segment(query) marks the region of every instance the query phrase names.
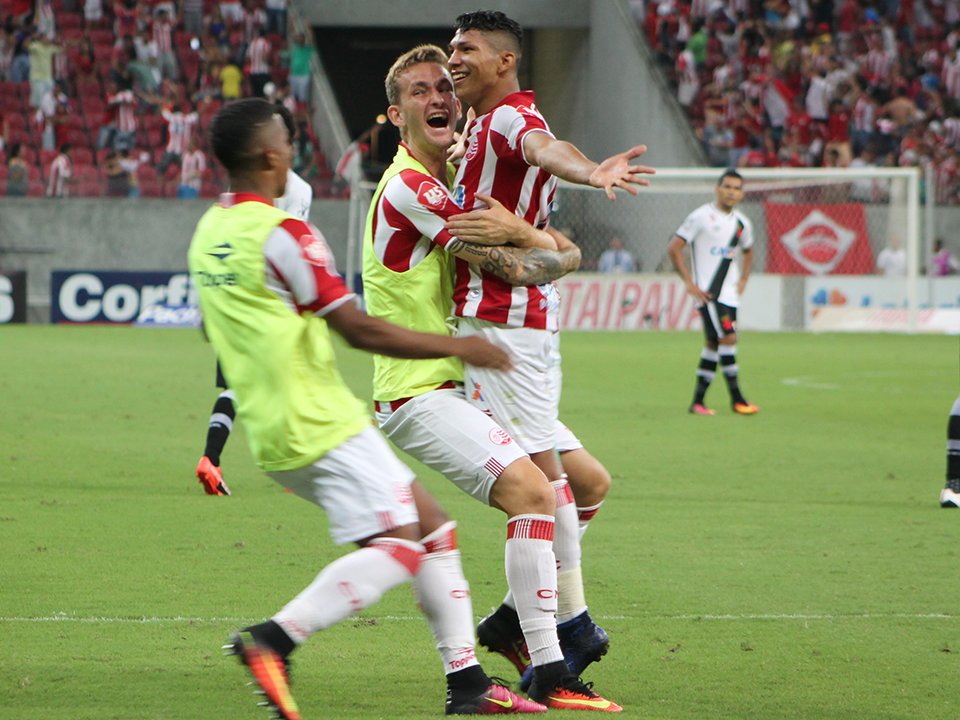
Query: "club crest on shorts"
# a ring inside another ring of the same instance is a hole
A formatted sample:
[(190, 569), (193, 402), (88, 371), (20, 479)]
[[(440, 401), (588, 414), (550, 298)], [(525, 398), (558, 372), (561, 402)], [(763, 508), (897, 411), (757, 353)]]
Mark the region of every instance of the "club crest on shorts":
[(494, 428), (489, 433), (489, 438), (495, 445), (505, 446), (512, 443), (512, 438), (506, 431), (501, 428)]

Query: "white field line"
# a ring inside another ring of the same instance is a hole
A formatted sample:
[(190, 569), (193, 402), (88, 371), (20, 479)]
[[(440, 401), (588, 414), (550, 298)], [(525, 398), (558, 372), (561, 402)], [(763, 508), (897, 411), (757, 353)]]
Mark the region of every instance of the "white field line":
[[(762, 614), (689, 614), (667, 615), (609, 615), (593, 616), (598, 620), (627, 620), (634, 621), (653, 620), (696, 621), (796, 621), (893, 620), (899, 619), (914, 620), (956, 620), (959, 616), (950, 614), (930, 613), (853, 613), (849, 614), (809, 613), (783, 614), (766, 613)], [(46, 616), (0, 616), (0, 623), (55, 623), (59, 622), (85, 624), (246, 624), (257, 622), (258, 618), (246, 617), (136, 616), (82, 616), (60, 613)], [(388, 622), (420, 622), (424, 619), (420, 615), (402, 616), (368, 616), (372, 620)]]

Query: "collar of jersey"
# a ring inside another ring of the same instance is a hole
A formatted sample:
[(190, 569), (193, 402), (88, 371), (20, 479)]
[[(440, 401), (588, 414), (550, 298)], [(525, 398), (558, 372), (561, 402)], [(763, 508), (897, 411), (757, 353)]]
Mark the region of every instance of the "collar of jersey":
[(244, 192), (233, 193), (227, 192), (220, 195), (219, 203), (222, 207), (227, 208), (246, 202), (258, 202), (273, 206), (272, 201), (254, 193)]

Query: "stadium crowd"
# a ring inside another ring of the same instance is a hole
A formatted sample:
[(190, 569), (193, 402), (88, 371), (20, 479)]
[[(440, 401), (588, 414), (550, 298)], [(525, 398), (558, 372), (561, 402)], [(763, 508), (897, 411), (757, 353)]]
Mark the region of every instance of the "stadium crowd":
[(299, 128), (294, 169), (312, 185), (318, 197), (332, 193), (332, 178), (309, 121), (308, 104), (312, 47), (302, 33), (289, 32), (286, 0), (0, 0), (0, 194), (55, 197), (74, 196), (214, 197), (224, 188), (225, 176), (209, 154), (206, 131), (222, 104), (246, 96), (266, 97), (291, 109)]
[(829, 167), (916, 166), (932, 168), (937, 203), (960, 203), (960, 54), (960, 0), (631, 0), (633, 13), (673, 85), (712, 165), (743, 167)]

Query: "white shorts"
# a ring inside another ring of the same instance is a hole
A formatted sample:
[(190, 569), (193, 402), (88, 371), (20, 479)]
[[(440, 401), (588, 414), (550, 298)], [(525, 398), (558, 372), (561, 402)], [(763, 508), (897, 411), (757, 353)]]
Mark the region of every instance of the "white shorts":
[(394, 411), (378, 411), (375, 416), (383, 432), (394, 444), (429, 467), (445, 476), (462, 490), (485, 504), (489, 504), (489, 494), (494, 483), (507, 466), (526, 455), (504, 430), (478, 408), (466, 401), (462, 388), (434, 390), (410, 399)]
[[(560, 348), (560, 332), (553, 332), (551, 338), (550, 361), (550, 382), (559, 404), (562, 387), (562, 362)], [(561, 453), (583, 448), (582, 443), (572, 431), (558, 418), (556, 424), (555, 439), (557, 451)]]
[(553, 376), (552, 363), (553, 332), (530, 328), (508, 328), (473, 318), (459, 318), (458, 335), (483, 334), (489, 341), (506, 349), (512, 356), (514, 369), (506, 373), (467, 365), (464, 370), (464, 381), (468, 400), (488, 414), (519, 443), (522, 449), (529, 454), (547, 451), (555, 447), (555, 433), (558, 416), (559, 384)]
[(398, 459), (380, 433), (370, 426), (329, 452), (309, 466), (295, 470), (268, 473), (271, 478), (298, 495), (324, 508), (328, 518), (330, 533), (335, 543), (342, 544), (358, 541), (406, 525), (417, 523), (419, 519), (410, 486), (415, 477), (412, 471)]

